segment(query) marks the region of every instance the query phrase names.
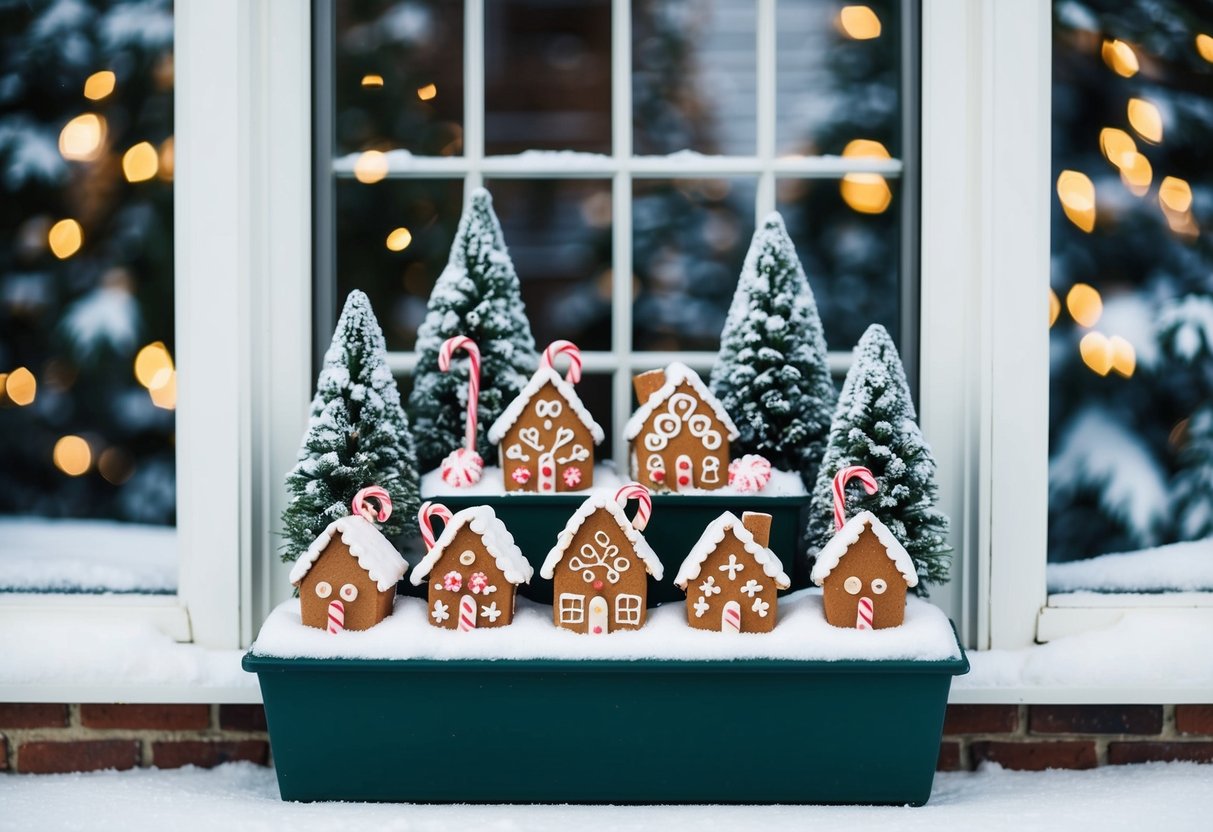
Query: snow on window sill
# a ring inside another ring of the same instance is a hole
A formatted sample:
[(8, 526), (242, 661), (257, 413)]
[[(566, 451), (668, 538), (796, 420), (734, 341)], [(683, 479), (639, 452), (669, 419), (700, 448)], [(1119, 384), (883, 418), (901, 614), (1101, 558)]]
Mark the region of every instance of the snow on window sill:
[(1201, 592), (1213, 590), (1213, 538), (1158, 547), (1133, 552), (1108, 554), (1084, 560), (1065, 563), (1050, 563), (1046, 569), (1049, 593), (1074, 593), (1078, 592), (1143, 594), (1173, 592)]

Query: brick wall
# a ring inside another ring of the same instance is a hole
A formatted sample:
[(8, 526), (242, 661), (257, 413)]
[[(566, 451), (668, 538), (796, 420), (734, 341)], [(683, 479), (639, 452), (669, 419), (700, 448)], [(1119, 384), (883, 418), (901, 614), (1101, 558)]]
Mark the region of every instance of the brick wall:
[[(190, 764), (207, 767), (236, 759), (268, 765), (269, 753), (263, 709), (258, 705), (214, 705), (0, 704), (0, 770), (41, 773), (155, 766), (168, 769)], [(1164, 760), (1213, 761), (1213, 705), (1033, 705), (952, 705), (948, 710), (938, 769), (968, 771), (987, 759), (1012, 769), (1075, 768)]]

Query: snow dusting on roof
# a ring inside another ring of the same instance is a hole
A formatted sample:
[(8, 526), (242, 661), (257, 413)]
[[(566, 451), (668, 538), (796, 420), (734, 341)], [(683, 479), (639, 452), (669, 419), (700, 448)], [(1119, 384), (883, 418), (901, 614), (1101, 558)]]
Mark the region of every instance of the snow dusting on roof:
[(632, 440), (637, 436), (657, 406), (673, 395), (678, 387), (684, 383), (688, 384), (705, 404), (709, 406), (728, 433), (729, 441), (735, 440), (740, 433), (721, 403), (709, 390), (696, 372), (680, 362), (673, 362), (664, 369), (666, 383), (651, 395), (646, 402), (642, 403), (625, 426), (624, 435), (625, 440)]
[(434, 545), (412, 571), (409, 581), (414, 585), (421, 585), (464, 525), (468, 525), (481, 539), (486, 549), (509, 582), (516, 585), (529, 582), (534, 570), (516, 545), (512, 536), (490, 506), (482, 505), (464, 509), (453, 515)]
[(558, 538), (556, 545), (549, 552), (540, 570), (540, 575), (546, 579), (552, 580), (555, 568), (563, 558), (568, 547), (585, 520), (599, 510), (606, 510), (624, 533), (637, 556), (644, 562), (647, 572), (657, 580), (661, 580), (663, 576), (663, 565), (640, 532), (634, 528), (622, 508), (610, 494), (601, 493), (592, 495), (586, 499), (570, 519)]
[(532, 377), (528, 383), (491, 426), (487, 434), (488, 441), (492, 444), (498, 444), (521, 415), (533, 397), (547, 384), (551, 384), (568, 404), (572, 411), (591, 433), (595, 445), (600, 444), (604, 439), (604, 432), (600, 425), (595, 422), (570, 383), (566, 381), (551, 367), (541, 366)]
[(378, 529), (363, 517), (350, 515), (340, 518), (332, 522), (297, 560), (289, 575), (290, 582), (297, 587), (330, 543), (335, 534), (340, 534), (342, 541), (381, 592), (390, 589), (402, 578), (407, 570), (407, 562)]
[(685, 589), (689, 581), (696, 579), (700, 574), (703, 562), (715, 551), (728, 532), (732, 533), (745, 549), (762, 568), (764, 573), (775, 581), (777, 588), (784, 589), (790, 587), (790, 579), (783, 570), (781, 562), (771, 549), (758, 544), (749, 529), (745, 527), (741, 519), (731, 512), (726, 511), (708, 526), (682, 564), (674, 580), (675, 586)]
[(902, 544), (897, 540), (885, 524), (869, 511), (863, 511), (854, 515), (817, 554), (817, 558), (810, 577), (814, 584), (821, 586), (825, 580), (853, 544), (857, 542), (866, 527), (870, 525), (871, 529), (885, 548), (889, 559), (893, 561), (909, 587), (915, 586), (918, 582), (918, 577), (914, 563)]

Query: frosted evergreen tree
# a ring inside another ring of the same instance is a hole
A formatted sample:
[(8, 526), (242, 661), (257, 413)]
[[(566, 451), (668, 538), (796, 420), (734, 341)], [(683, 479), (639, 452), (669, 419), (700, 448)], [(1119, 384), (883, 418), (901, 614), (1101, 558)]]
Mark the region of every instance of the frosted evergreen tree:
[(874, 324), (863, 335), (854, 352), (854, 362), (847, 375), (832, 422), (826, 451), (812, 496), (808, 534), (809, 554), (815, 554), (834, 534), (832, 478), (842, 468), (859, 464), (872, 470), (880, 489), (871, 497), (860, 488), (847, 489), (846, 516), (868, 509), (884, 522), (905, 547), (915, 563), (920, 581), (914, 592), (926, 596), (928, 583), (937, 584), (947, 581), (951, 554), (947, 543), (948, 519), (937, 507), (936, 464), (929, 447), (921, 433), (901, 361), (891, 337), (882, 326)]
[(1179, 441), (1178, 460), (1180, 467), (1172, 481), (1170, 494), (1175, 504), (1175, 535), (1178, 540), (1195, 540), (1213, 536), (1213, 299), (1204, 295), (1189, 295), (1164, 309), (1159, 321), (1159, 339), (1165, 354), (1172, 359), (1175, 386), (1187, 393), (1185, 405), (1191, 409)]
[(350, 502), (359, 489), (374, 484), (383, 487), (392, 498), (393, 512), (381, 529), (389, 539), (416, 534), (415, 516), (419, 507), (419, 477), (412, 437), (395, 380), (387, 365), (384, 337), (365, 294), (354, 290), (348, 297), (324, 359), (310, 413), (310, 420), (293, 470), (288, 474), (287, 485), (291, 498), (283, 516), (285, 535), (284, 560), (295, 560), (334, 519), (350, 514)]
[[(445, 456), (463, 443), (467, 402), (467, 362), (459, 362), (446, 374), (438, 369), (438, 354), (442, 343), (451, 336), (466, 335), (476, 342), (482, 354), (478, 425), (490, 426), (521, 390), (537, 367), (538, 357), (520, 293), (519, 280), (505, 245), (500, 225), (493, 210), (491, 196), (482, 188), (473, 192), (458, 227), (447, 266), (440, 275), (430, 297), (426, 318), (418, 330), (416, 348), (418, 360), (409, 407), (415, 430), (419, 460), (426, 470), (436, 467)], [(477, 450), (485, 460), (497, 458), (482, 430)]]
[(779, 213), (771, 213), (754, 234), (721, 337), (721, 347), (711, 375), (711, 387), (737, 425), (740, 436), (733, 446), (738, 454), (755, 453), (764, 456), (776, 467), (800, 472), (808, 483), (815, 477), (821, 460), (837, 395), (829, 371), (826, 345), (813, 293)]

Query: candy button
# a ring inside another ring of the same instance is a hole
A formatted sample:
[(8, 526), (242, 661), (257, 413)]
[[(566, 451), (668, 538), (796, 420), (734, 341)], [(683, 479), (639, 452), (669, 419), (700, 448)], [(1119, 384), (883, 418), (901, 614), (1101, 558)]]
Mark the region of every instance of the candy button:
[(601, 634), (602, 630), (601, 626), (595, 626), (593, 629), (593, 633), (596, 634)]
[(684, 470), (689, 469), (690, 465), (689, 460), (680, 460), (678, 464), (680, 468)]
[(552, 484), (548, 482), (544, 482), (546, 483), (543, 483), (543, 489), (545, 490), (549, 490), (552, 488)]
[(602, 590), (604, 585), (602, 580), (598, 579), (593, 582), (592, 585), (595, 590)]
[(678, 483), (681, 485), (685, 485), (689, 484), (689, 477), (683, 476), (678, 478)]
[(665, 478), (664, 472), (660, 471), (656, 471), (651, 475), (651, 479), (655, 482), (663, 482)]
[(544, 466), (542, 470), (542, 474), (546, 477), (552, 475), (552, 469), (548, 466)]

